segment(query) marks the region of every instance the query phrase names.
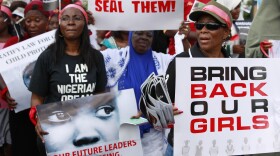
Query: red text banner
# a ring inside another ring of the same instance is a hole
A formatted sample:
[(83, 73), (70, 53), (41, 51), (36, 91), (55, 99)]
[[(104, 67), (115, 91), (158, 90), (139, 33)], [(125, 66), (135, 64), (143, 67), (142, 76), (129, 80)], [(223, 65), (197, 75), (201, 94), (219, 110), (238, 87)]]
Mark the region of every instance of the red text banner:
[(93, 13), (95, 20), (95, 25), (98, 30), (155, 30), (174, 29), (178, 29), (181, 21), (183, 20), (183, 12), (184, 0), (88, 0), (88, 9)]

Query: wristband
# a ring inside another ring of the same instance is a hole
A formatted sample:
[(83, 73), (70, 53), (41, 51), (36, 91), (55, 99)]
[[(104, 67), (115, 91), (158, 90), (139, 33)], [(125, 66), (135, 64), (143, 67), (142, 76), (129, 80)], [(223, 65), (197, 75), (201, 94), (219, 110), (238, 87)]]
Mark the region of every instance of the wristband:
[(8, 88), (6, 87), (2, 89), (0, 93), (0, 94), (3, 100), (4, 99), (6, 102), (6, 96), (5, 96), (8, 90)]
[(30, 120), (33, 124), (35, 127), (37, 123), (37, 110), (35, 106), (32, 106), (29, 112), (29, 116)]

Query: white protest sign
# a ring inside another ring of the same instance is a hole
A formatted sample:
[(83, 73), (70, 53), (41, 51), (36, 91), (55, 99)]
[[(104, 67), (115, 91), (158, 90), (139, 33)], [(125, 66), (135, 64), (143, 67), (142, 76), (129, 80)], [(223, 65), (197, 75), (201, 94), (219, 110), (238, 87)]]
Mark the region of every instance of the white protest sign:
[(30, 107), (31, 103), (31, 93), (28, 89), (29, 84), (34, 66), (36, 61), (38, 57), (50, 44), (54, 42), (54, 35), (55, 31), (51, 31), (35, 37), (34, 37), (16, 44), (4, 49), (0, 50), (0, 64), (1, 68), (0, 71), (3, 78), (9, 90), (10, 95), (15, 99), (18, 104), (15, 110), (17, 112), (24, 110)]
[(37, 59), (41, 52), (43, 52), (50, 44), (54, 42), (54, 34), (55, 30), (48, 32), (41, 35), (39, 35), (18, 43), (9, 47), (0, 50), (0, 64), (1, 68), (0, 69), (0, 73), (4, 72), (2, 71), (7, 71), (19, 66), (22, 64), (28, 63), (32, 61)]
[(46, 104), (44, 104), (37, 106), (38, 117), (42, 127), (49, 134), (44, 136), (45, 142), (46, 152), (48, 156), (77, 156), (81, 155), (86, 156), (92, 155), (107, 156), (143, 156), (142, 149), (139, 127), (129, 123), (131, 116), (137, 114), (137, 105), (133, 89), (126, 90), (123, 90), (115, 93), (111, 92), (66, 101)]
[(176, 93), (175, 102), (178, 108), (184, 111), (183, 114), (176, 116), (175, 120), (174, 141), (174, 155), (179, 156), (184, 155), (195, 155), (199, 156), (206, 155), (236, 155), (273, 152), (280, 151), (280, 100), (279, 96), (280, 92), (280, 75), (277, 71), (280, 64), (280, 59), (232, 59), (190, 58), (178, 58), (176, 63)]
[(179, 28), (180, 24), (183, 20), (184, 6), (184, 0), (144, 0), (146, 1), (138, 0), (88, 0), (88, 8), (93, 14), (95, 21), (95, 25), (98, 30), (154, 30), (175, 29)]

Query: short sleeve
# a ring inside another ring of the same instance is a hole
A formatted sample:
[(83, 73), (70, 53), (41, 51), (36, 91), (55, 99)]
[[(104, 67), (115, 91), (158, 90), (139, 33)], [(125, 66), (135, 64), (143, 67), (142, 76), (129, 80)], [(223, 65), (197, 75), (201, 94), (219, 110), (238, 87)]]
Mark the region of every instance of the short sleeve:
[(99, 55), (98, 53), (98, 62), (96, 63), (100, 64), (98, 66), (99, 68), (97, 72), (96, 85), (95, 93), (97, 93), (104, 92), (105, 90), (105, 88), (107, 84), (107, 78), (105, 65), (103, 56), (98, 50)]

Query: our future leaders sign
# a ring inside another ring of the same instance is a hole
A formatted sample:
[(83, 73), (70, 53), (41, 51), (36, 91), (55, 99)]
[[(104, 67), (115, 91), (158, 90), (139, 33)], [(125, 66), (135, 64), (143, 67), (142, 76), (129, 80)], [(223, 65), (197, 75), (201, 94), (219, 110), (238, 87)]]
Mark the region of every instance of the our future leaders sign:
[(109, 92), (66, 101), (46, 104), (37, 106), (38, 117), (44, 131), (48, 132), (48, 135), (44, 135), (46, 152), (48, 156), (133, 156), (143, 156), (139, 127), (132, 123), (131, 117), (137, 113), (136, 102), (133, 89), (130, 89), (117, 92)]
[(176, 64), (176, 93), (175, 102), (179, 109), (184, 111), (183, 114), (176, 116), (174, 147), (176, 156), (194, 155), (198, 156), (211, 155), (235, 155), (261, 153), (266, 153), (280, 151), (280, 102), (280, 75), (278, 71), (280, 64), (280, 59), (235, 59), (187, 58), (178, 58)]
[(184, 4), (184, 0), (88, 0), (88, 8), (93, 14), (95, 21), (95, 25), (98, 30), (155, 30), (174, 29), (178, 29), (181, 21), (184, 19), (183, 16), (184, 10), (183, 8)]

